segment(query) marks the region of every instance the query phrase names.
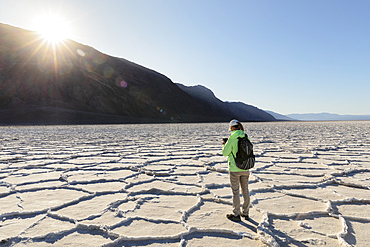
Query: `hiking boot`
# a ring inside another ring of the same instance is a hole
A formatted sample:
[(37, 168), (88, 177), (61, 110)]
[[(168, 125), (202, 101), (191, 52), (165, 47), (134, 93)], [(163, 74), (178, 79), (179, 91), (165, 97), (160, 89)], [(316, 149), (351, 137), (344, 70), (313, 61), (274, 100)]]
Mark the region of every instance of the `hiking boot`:
[(230, 220), (236, 222), (240, 222), (241, 220), (240, 215), (228, 214), (225, 216)]
[(244, 217), (245, 220), (249, 220), (249, 216), (247, 215), (242, 215), (240, 216)]

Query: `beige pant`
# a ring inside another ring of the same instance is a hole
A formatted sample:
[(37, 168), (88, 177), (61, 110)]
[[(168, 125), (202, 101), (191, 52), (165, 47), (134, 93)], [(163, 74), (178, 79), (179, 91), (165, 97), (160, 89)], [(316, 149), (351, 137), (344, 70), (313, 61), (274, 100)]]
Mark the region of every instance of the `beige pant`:
[(248, 186), (249, 175), (249, 171), (245, 171), (241, 172), (229, 172), (230, 178), (230, 185), (232, 190), (233, 208), (233, 213), (236, 215), (240, 215), (240, 199), (239, 186), (240, 184), (242, 194), (244, 201), (243, 205), (242, 206), (242, 215), (247, 215), (249, 214), (249, 210), (250, 198)]

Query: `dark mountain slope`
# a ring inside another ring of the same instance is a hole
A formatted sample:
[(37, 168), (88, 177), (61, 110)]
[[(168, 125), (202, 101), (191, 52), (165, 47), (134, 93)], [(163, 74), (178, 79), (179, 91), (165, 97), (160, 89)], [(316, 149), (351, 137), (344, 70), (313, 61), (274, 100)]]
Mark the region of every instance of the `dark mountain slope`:
[(99, 123), (152, 122), (165, 122), (178, 121), (183, 122), (202, 121), (229, 121), (228, 115), (219, 114), (214, 110), (209, 110), (206, 106), (183, 91), (168, 78), (161, 74), (121, 58), (116, 58), (102, 53), (88, 46), (69, 40), (59, 44), (52, 44), (45, 41), (36, 33), (7, 25), (0, 24), (0, 124), (52, 124)]
[[(74, 110), (82, 112), (109, 114), (141, 119), (149, 121), (188, 121), (180, 116), (185, 113), (195, 119), (197, 115), (203, 116), (208, 120), (218, 120), (217, 118), (208, 114), (206, 109), (181, 90), (166, 77), (156, 72), (123, 59), (111, 57), (99, 52), (92, 48), (69, 40), (60, 45), (52, 45), (40, 39), (37, 33), (24, 30), (6, 25), (0, 24), (0, 109), (12, 109), (12, 112), (27, 108), (37, 109), (39, 116), (33, 120), (37, 122), (45, 106), (57, 108)], [(24, 122), (33, 122), (31, 115)], [(47, 118), (50, 112), (45, 112)]]

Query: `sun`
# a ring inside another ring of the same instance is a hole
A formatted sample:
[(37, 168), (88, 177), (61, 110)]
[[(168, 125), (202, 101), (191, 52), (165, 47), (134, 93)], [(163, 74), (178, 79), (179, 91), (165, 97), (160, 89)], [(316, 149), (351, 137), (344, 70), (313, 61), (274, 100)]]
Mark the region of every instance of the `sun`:
[(35, 21), (35, 28), (34, 28), (37, 32), (41, 34), (42, 38), (43, 38), (47, 41), (53, 43), (58, 43), (70, 37), (70, 29), (67, 21), (60, 17), (55, 15), (45, 15), (40, 17)]

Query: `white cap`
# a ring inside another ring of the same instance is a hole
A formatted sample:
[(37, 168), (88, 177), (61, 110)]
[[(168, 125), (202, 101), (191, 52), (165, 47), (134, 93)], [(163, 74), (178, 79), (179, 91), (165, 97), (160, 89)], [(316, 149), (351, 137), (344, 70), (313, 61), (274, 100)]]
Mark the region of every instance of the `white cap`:
[(235, 119), (234, 119), (230, 121), (229, 125), (229, 129), (233, 126), (238, 126), (239, 121)]

